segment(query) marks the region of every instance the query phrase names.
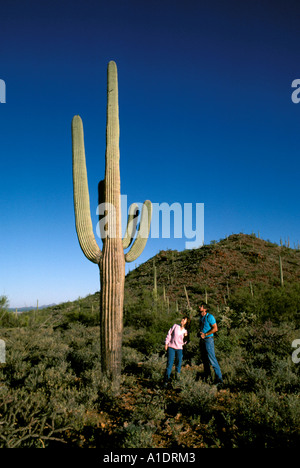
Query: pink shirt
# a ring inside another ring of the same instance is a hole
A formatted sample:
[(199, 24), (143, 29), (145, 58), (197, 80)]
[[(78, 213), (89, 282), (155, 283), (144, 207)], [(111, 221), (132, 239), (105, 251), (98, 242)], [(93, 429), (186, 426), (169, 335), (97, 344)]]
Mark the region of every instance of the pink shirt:
[(177, 349), (183, 349), (183, 345), (184, 335), (188, 333), (187, 332), (185, 328), (181, 329), (180, 325), (176, 324), (174, 324), (170, 329), (168, 332), (165, 342), (165, 344), (172, 348)]

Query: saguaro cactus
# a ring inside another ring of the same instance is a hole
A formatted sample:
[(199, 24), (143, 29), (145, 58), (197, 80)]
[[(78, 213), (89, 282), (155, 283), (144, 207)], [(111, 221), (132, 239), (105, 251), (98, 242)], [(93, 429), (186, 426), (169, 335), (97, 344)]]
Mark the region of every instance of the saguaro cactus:
[[(125, 263), (133, 261), (140, 255), (146, 244), (149, 233), (152, 209), (151, 201), (147, 200), (143, 203), (139, 229), (137, 229), (137, 211), (138, 207), (135, 203), (130, 206), (126, 234), (122, 240), (121, 225), (119, 149), (119, 125), (117, 68), (115, 62), (109, 61), (107, 72), (107, 115), (106, 134), (105, 179), (99, 183), (99, 202), (103, 206), (100, 214), (105, 215), (106, 224), (104, 229), (101, 229), (101, 236), (103, 244), (102, 251), (98, 245), (94, 236), (90, 212), (90, 206), (84, 144), (83, 126), (81, 118), (77, 115), (72, 119), (73, 172), (73, 186), (76, 229), (78, 238), (82, 251), (88, 259), (98, 265), (100, 269), (100, 327), (101, 361), (102, 372), (108, 376), (111, 380), (117, 383), (121, 374), (122, 341), (123, 329), (123, 303), (124, 297)], [(131, 246), (130, 250), (125, 255), (124, 250)]]

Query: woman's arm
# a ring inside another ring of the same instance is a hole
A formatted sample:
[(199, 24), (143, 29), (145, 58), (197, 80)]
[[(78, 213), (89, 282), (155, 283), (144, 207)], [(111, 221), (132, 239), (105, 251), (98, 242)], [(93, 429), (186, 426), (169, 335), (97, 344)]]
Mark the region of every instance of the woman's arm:
[(168, 348), (169, 343), (171, 339), (172, 333), (174, 329), (174, 325), (175, 326), (174, 324), (169, 330), (167, 336), (166, 335), (165, 346), (165, 350), (169, 349)]

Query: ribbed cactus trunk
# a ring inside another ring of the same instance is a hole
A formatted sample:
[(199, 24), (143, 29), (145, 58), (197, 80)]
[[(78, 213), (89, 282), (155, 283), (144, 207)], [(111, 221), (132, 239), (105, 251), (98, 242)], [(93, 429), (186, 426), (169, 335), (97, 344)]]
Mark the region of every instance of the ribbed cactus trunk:
[(120, 204), (119, 133), (118, 91), (117, 70), (114, 62), (110, 62), (108, 66), (107, 91), (107, 116), (106, 139), (106, 158), (104, 191), (105, 203), (107, 203), (107, 224), (109, 228), (108, 236), (102, 238), (103, 242), (102, 257), (99, 265), (101, 282), (100, 299), (100, 320), (101, 352), (102, 370), (115, 381), (121, 373), (123, 318), (124, 285), (125, 275), (125, 260), (121, 232), (121, 208)]
[[(123, 311), (125, 272), (125, 262), (132, 262), (140, 255), (146, 244), (150, 229), (152, 206), (148, 199), (144, 202), (140, 218), (140, 224), (137, 230), (137, 216), (138, 206), (134, 202), (129, 209), (128, 222), (125, 236), (122, 241), (121, 225), (119, 147), (119, 125), (117, 68), (115, 62), (111, 61), (108, 65), (107, 86), (107, 121), (106, 134), (105, 177), (99, 184), (99, 204), (105, 203), (105, 220), (106, 228), (100, 229), (103, 247), (101, 252), (94, 236), (90, 212), (90, 206), (84, 144), (83, 124), (80, 116), (74, 116), (72, 123), (73, 165), (73, 183), (75, 218), (77, 235), (82, 251), (88, 259), (100, 267), (100, 323), (101, 363), (102, 371), (117, 387), (120, 381), (121, 369), (123, 322)], [(126, 255), (123, 251), (131, 246)], [(103, 216), (102, 209), (99, 214)]]

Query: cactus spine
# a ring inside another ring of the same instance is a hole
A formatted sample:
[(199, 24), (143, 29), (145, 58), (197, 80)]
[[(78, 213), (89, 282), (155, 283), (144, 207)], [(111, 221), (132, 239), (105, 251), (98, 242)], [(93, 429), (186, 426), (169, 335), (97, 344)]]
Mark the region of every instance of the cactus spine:
[[(102, 372), (113, 382), (118, 386), (121, 369), (123, 325), (123, 312), (125, 269), (125, 262), (134, 261), (142, 252), (146, 244), (149, 233), (152, 208), (151, 201), (145, 201), (142, 209), (140, 226), (133, 244), (132, 242), (136, 233), (136, 223), (133, 222), (137, 213), (137, 204), (130, 206), (126, 233), (123, 240), (121, 236), (120, 176), (119, 161), (119, 121), (117, 68), (115, 62), (109, 61), (107, 72), (107, 108), (105, 170), (105, 179), (99, 183), (99, 203), (105, 203), (106, 224), (107, 230), (100, 229), (103, 246), (101, 251), (94, 236), (90, 212), (90, 206), (84, 144), (83, 124), (81, 119), (78, 115), (73, 117), (72, 124), (73, 170), (73, 186), (76, 229), (79, 243), (84, 254), (88, 259), (99, 266), (100, 272), (100, 329), (101, 363)], [(131, 245), (130, 249), (125, 255), (123, 251)]]

